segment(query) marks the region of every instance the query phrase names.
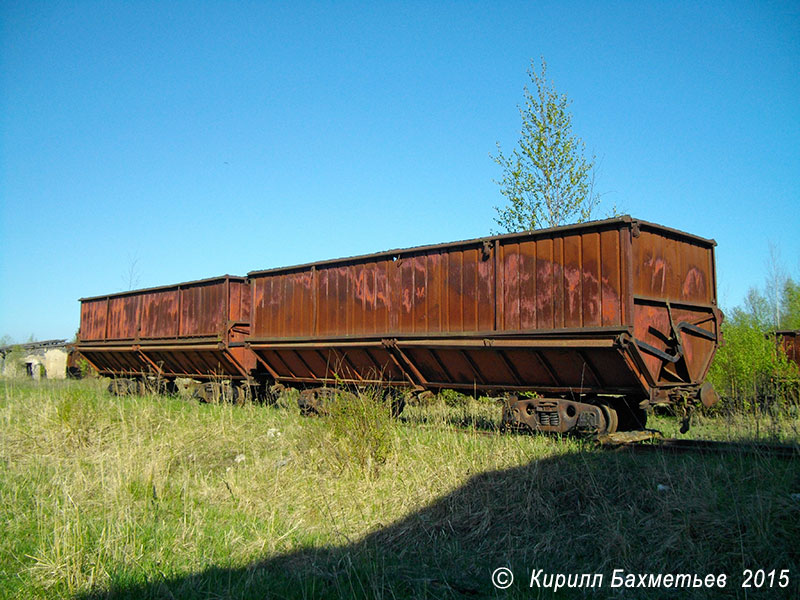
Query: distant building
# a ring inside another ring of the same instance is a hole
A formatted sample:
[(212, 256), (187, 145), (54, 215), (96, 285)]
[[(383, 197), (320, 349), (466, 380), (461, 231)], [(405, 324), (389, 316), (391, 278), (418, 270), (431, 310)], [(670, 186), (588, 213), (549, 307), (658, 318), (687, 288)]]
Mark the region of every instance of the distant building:
[(0, 373), (5, 377), (27, 377), (35, 379), (65, 379), (67, 375), (67, 366), (70, 347), (66, 339), (51, 340), (4, 346), (0, 346)]

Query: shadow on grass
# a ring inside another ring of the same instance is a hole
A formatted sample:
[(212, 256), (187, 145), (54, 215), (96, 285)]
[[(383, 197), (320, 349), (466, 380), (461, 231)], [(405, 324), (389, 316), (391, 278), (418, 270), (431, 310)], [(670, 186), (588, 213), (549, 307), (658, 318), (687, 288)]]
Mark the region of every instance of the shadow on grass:
[[(112, 574), (112, 587), (79, 596), (82, 600), (115, 598), (364, 598), (552, 597), (548, 591), (528, 587), (532, 569), (543, 569), (545, 573), (603, 573), (603, 587), (595, 590), (597, 597), (616, 596), (619, 591), (609, 588), (613, 569), (623, 569), (629, 573), (727, 573), (729, 582), (725, 594), (742, 598), (741, 575), (743, 568), (791, 569), (793, 580), (789, 589), (766, 590), (763, 597), (799, 597), (800, 506), (791, 494), (800, 491), (800, 475), (795, 462), (746, 457), (631, 455), (588, 451), (563, 454), (534, 461), (522, 467), (474, 475), (465, 485), (416, 512), (357, 541), (344, 540), (341, 545), (305, 549), (264, 559), (245, 568), (212, 567), (197, 573), (174, 577), (153, 576), (147, 581), (127, 581)], [(507, 591), (496, 591), (491, 582), (493, 569), (510, 566), (517, 579)], [(624, 597), (679, 597), (681, 590), (628, 590)], [(683, 591), (694, 598), (719, 597), (719, 589)], [(562, 590), (560, 597), (584, 596), (582, 590)]]
[(402, 424), (414, 427), (419, 425), (446, 428), (450, 427), (460, 429), (470, 429), (478, 431), (495, 432), (500, 430), (500, 423), (488, 416), (479, 415), (477, 416), (465, 414), (467, 415), (452, 415), (445, 419), (433, 417), (433, 418), (417, 415), (411, 418), (401, 416), (399, 420)]
[(480, 431), (498, 431), (501, 425), (502, 407), (500, 403), (474, 403), (470, 405), (462, 405), (450, 406), (446, 404), (414, 406), (405, 410), (399, 417), (401, 423), (414, 426), (422, 425), (444, 428), (450, 427)]

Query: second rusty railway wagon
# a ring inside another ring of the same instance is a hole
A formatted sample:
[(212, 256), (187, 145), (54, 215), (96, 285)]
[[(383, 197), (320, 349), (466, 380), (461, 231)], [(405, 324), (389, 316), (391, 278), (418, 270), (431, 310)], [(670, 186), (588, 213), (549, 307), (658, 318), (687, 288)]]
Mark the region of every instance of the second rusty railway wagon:
[(244, 346), (244, 337), (249, 333), (251, 295), (246, 278), (227, 275), (221, 277), (108, 295), (81, 299), (81, 324), (76, 348), (101, 374), (118, 378), (118, 386), (155, 377), (166, 382), (182, 377), (208, 381), (212, 385), (220, 381), (247, 382), (255, 366), (255, 358)]
[(794, 363), (800, 368), (800, 330), (779, 330), (774, 332), (777, 342), (782, 348), (787, 358)]
[(407, 249), (248, 273), (252, 295), (251, 332), (246, 341), (271, 379), (275, 382), (314, 389), (342, 384), (391, 386), (414, 390), (458, 389), (467, 392), (502, 393), (537, 392), (538, 397), (510, 398), (505, 416), (509, 423), (549, 431), (588, 430), (605, 431), (642, 425), (643, 408), (650, 404), (700, 400), (710, 405), (717, 397), (704, 380), (718, 343), (722, 316), (717, 306), (713, 241), (626, 216), (584, 224)]

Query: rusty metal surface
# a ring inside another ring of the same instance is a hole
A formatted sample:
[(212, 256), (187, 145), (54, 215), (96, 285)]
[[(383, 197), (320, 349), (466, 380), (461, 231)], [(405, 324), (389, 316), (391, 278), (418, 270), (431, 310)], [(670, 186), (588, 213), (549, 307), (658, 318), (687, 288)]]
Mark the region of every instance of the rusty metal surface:
[(138, 351), (129, 346), (99, 346), (85, 345), (78, 342), (75, 349), (97, 370), (99, 374), (107, 376), (140, 375), (148, 374), (151, 368)]
[(615, 359), (619, 352), (615, 347), (617, 338), (624, 330), (612, 329), (596, 331), (591, 335), (573, 333), (568, 337), (535, 338), (509, 337), (490, 340), (470, 338), (432, 339), (395, 338), (375, 341), (335, 340), (327, 342), (316, 342), (284, 340), (256, 343), (257, 351), (268, 365), (275, 379), (310, 383), (340, 380), (355, 383), (391, 382), (425, 388), (449, 388), (470, 391), (474, 389), (506, 391), (530, 389), (533, 381), (540, 391), (559, 391), (570, 390), (583, 393), (608, 391), (612, 381), (615, 389), (636, 394), (641, 388), (638, 380)]
[(704, 380), (718, 343), (722, 314), (716, 306), (716, 286), (713, 247), (698, 240), (679, 236), (673, 230), (664, 230), (649, 224), (640, 224), (639, 234), (632, 239), (634, 335), (650, 380), (656, 386), (663, 386), (698, 383)]
[(780, 330), (775, 332), (776, 340), (778, 344), (782, 347), (788, 359), (796, 364), (800, 369), (800, 330)]
[(629, 322), (629, 278), (628, 269), (631, 220), (618, 219), (577, 226), (394, 251), (291, 268), (250, 272), (254, 294), (253, 337), (349, 336), (500, 331), (521, 331), (622, 325)]
[(81, 299), (81, 317), (80, 338), (81, 342), (123, 340), (140, 340), (222, 335), (229, 321), (249, 321), (250, 296), (247, 282), (244, 278), (227, 276), (141, 290), (137, 290), (104, 296)]
[(528, 398), (521, 400), (515, 400), (507, 403), (503, 412), (503, 428), (515, 428), (523, 426), (534, 432), (554, 432), (565, 433), (572, 430), (576, 430), (581, 433), (602, 434), (615, 431), (617, 425), (613, 409), (597, 405), (558, 399), (542, 398)]
[(138, 375), (157, 373), (165, 376), (202, 377), (246, 377), (255, 366), (257, 360), (244, 346), (243, 341), (249, 330), (250, 304), (251, 296), (246, 278), (227, 276), (92, 298), (81, 299), (81, 324), (77, 348), (100, 373), (106, 375)]
[(497, 239), (502, 241), (525, 238), (531, 235), (543, 237), (553, 234), (557, 236), (561, 236), (574, 230), (582, 230), (588, 227), (600, 228), (613, 223), (624, 223), (638, 227), (642, 225), (654, 227), (666, 233), (670, 233), (682, 239), (712, 246), (717, 245), (714, 240), (634, 218), (629, 215), (622, 215), (609, 219), (524, 232), (504, 234), (488, 237), (444, 243), (424, 245), (399, 249), (393, 249), (369, 254), (318, 261), (310, 263), (250, 271), (247, 276), (272, 274), (302, 270), (315, 266), (318, 267), (360, 261), (369, 258), (394, 257), (401, 253), (406, 253), (449, 248), (471, 244), (480, 244), (485, 240)]
[(392, 251), (363, 256), (249, 273), (253, 296), (252, 335), (246, 340), (275, 380), (323, 385), (336, 381), (367, 383), (379, 380), (416, 387), (491, 390), (533, 389), (547, 392), (614, 393), (646, 398), (685, 389), (697, 394), (718, 343), (721, 314), (716, 307), (713, 241), (645, 222), (623, 217), (586, 224)]

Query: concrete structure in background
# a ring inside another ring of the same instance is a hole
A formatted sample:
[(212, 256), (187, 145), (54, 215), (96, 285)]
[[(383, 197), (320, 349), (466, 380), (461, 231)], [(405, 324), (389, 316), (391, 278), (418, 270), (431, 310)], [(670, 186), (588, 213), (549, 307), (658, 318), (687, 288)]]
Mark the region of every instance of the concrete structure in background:
[(10, 345), (0, 347), (0, 373), (5, 377), (24, 377), (36, 379), (66, 379), (69, 349), (67, 340), (61, 339)]

